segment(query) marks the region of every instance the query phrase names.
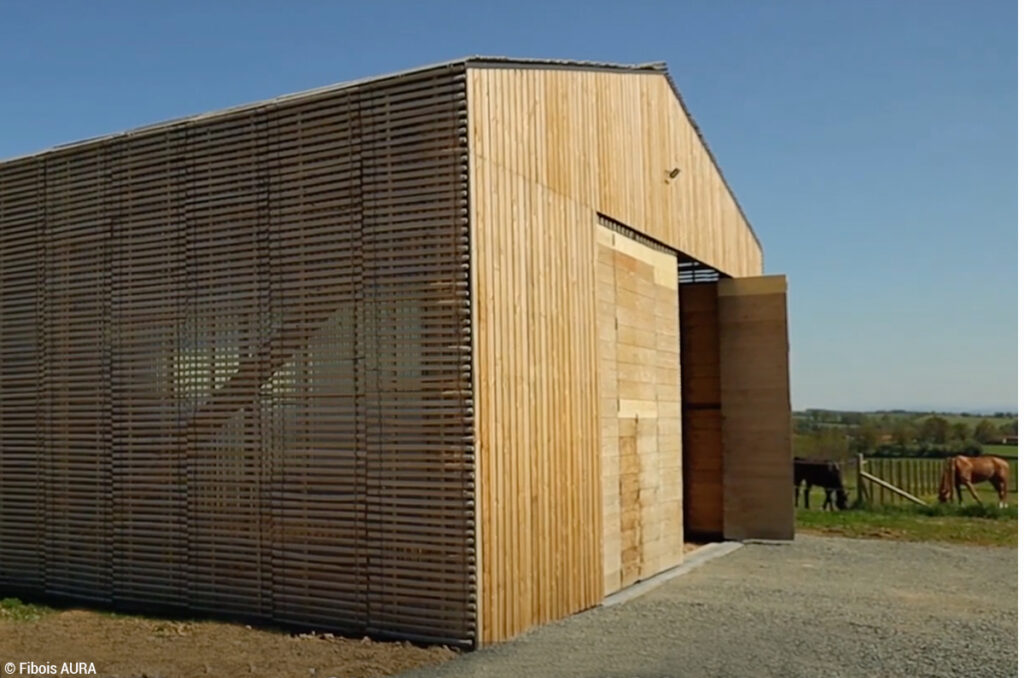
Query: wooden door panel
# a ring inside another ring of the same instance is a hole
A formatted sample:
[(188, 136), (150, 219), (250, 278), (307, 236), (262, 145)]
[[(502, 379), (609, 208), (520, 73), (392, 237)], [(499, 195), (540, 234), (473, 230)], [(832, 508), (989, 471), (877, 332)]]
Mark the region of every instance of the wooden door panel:
[(786, 283), (784, 276), (761, 277), (723, 280), (718, 283), (718, 300), (724, 493), (723, 532), (727, 539), (792, 539), (794, 532), (794, 511), (792, 501), (791, 413), (789, 385)]

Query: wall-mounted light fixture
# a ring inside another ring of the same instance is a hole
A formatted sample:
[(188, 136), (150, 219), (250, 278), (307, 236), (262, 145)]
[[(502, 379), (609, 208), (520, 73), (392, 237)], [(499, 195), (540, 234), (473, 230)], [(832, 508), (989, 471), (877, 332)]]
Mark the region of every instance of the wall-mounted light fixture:
[(670, 183), (674, 179), (680, 174), (680, 169), (677, 167), (672, 169), (666, 173), (666, 183)]

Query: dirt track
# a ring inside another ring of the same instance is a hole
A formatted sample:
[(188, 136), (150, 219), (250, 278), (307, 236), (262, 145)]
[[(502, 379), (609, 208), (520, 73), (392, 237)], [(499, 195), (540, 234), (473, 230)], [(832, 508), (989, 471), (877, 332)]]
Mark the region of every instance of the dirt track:
[(293, 636), (289, 634), (224, 623), (163, 621), (78, 610), (69, 610), (44, 615), (36, 621), (0, 620), (0, 665), (10, 661), (32, 661), (37, 664), (52, 663), (86, 661), (94, 662), (98, 676), (126, 678), (175, 678), (213, 676), (217, 677), (316, 678), (389, 675), (407, 669), (450, 659), (455, 653), (440, 647), (423, 648), (401, 643), (383, 643), (337, 638)]

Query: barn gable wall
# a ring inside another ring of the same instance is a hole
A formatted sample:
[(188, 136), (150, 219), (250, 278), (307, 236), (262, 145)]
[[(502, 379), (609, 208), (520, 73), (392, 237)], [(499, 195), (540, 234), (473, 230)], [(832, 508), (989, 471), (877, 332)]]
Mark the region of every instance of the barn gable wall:
[(732, 276), (759, 275), (763, 264), (760, 246), (663, 71), (517, 67), (514, 63), (494, 67), (471, 64), (468, 74), (471, 214), (478, 477), (480, 638), (485, 643), (505, 639), (533, 626), (597, 604), (605, 591), (602, 535), (607, 533), (602, 505), (601, 404), (598, 386), (600, 320), (597, 307), (595, 223), (600, 213)]
[[(614, 72), (598, 70), (509, 68), (472, 67), (468, 72), (473, 123), (470, 144), (472, 155), (546, 187), (565, 198), (614, 219), (663, 244), (736, 278), (762, 274), (762, 249), (664, 71)], [(680, 170), (674, 178), (669, 176), (674, 168)]]

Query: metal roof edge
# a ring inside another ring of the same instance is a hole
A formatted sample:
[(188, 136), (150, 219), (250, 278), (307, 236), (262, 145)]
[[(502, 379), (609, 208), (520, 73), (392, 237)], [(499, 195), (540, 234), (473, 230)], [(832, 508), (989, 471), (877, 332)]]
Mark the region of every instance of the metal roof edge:
[(123, 137), (128, 137), (171, 128), (193, 122), (224, 117), (278, 104), (309, 99), (347, 89), (447, 67), (461, 66), (467, 63), (467, 57), (443, 62), (435, 63), (402, 70), (328, 85), (210, 111), (173, 118), (120, 131), (86, 138), (52, 146), (36, 151), (6, 158), (0, 158), (0, 164), (29, 159), (75, 148), (84, 147)]
[(595, 70), (625, 72), (636, 72), (667, 73), (667, 65), (663, 62), (650, 62), (634, 64), (580, 60), (539, 58), (516, 58), (497, 56), (474, 55), (465, 58), (466, 66), (484, 68), (544, 68), (574, 70)]
[(660, 62), (629, 65), (603, 62), (473, 55), (333, 84), (233, 106), (152, 123), (117, 132), (105, 134), (55, 145), (37, 151), (0, 159), (0, 164), (29, 159), (75, 148), (84, 147), (123, 137), (128, 137), (170, 128), (192, 122), (236, 114), (268, 106), (307, 99), (351, 88), (433, 70), (458, 66), (543, 68), (590, 69), (636, 72), (650, 72), (667, 73), (665, 64)]
[(515, 58), (499, 56), (473, 55), (464, 57), (320, 87), (235, 106), (167, 120), (121, 131), (57, 145), (37, 151), (7, 158), (0, 158), (0, 164), (32, 159), (67, 150), (84, 147), (119, 138), (143, 134), (203, 120), (227, 116), (278, 104), (307, 99), (354, 87), (433, 70), (458, 66), (485, 68), (539, 68), (596, 70), (635, 73), (652, 73), (664, 76), (738, 209), (747, 227), (763, 254), (763, 246), (693, 116), (690, 112), (665, 62), (652, 62), (636, 64), (560, 59), (528, 58)]

